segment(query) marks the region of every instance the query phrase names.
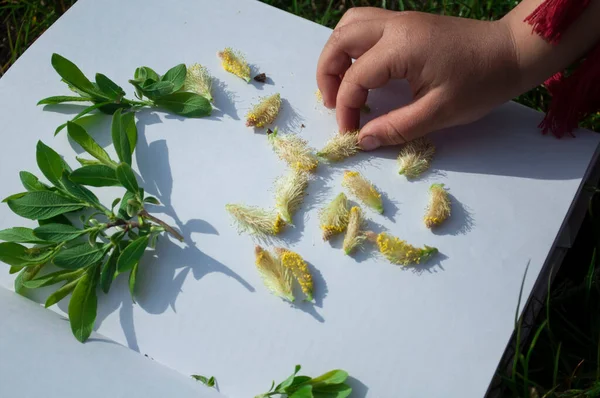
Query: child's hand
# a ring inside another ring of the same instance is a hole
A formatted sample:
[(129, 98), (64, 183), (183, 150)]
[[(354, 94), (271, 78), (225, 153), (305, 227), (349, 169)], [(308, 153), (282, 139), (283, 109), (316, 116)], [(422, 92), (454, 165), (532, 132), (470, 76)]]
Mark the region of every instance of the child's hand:
[[(392, 79), (408, 79), (413, 95), (413, 102), (369, 122), (361, 129), (360, 144), (363, 149), (370, 150), (383, 145), (399, 144), (442, 128), (471, 122), (483, 116), (494, 107), (518, 95), (524, 88), (516, 47), (509, 27), (503, 22), (488, 22), (410, 12), (403, 13), (371, 8), (357, 8), (348, 11), (337, 26), (322, 53), (318, 63), (317, 80), (326, 107), (336, 108), (337, 120), (341, 131), (359, 128), (360, 109), (366, 102), (369, 89), (381, 87)], [(351, 59), (357, 59), (352, 65)]]

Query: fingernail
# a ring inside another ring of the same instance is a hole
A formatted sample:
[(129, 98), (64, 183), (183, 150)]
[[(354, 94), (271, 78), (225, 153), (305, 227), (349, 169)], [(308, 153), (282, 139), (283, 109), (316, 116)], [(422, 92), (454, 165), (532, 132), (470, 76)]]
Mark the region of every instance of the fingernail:
[(361, 139), (359, 143), (360, 146), (363, 150), (368, 151), (375, 149), (381, 146), (379, 139), (377, 137), (369, 135)]

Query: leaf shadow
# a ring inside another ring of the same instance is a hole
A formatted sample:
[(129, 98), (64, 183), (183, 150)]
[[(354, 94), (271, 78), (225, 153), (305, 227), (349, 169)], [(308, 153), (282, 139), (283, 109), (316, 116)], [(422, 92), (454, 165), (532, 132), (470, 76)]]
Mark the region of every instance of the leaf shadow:
[(349, 376), (346, 381), (346, 385), (347, 383), (352, 389), (352, 397), (355, 398), (366, 398), (369, 388), (359, 380), (355, 377)]

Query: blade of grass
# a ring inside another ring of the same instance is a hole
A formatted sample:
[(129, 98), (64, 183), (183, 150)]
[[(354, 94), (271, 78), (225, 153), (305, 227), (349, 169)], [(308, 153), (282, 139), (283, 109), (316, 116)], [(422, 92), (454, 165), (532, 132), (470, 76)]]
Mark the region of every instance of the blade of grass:
[(515, 351), (513, 364), (512, 375), (512, 380), (516, 385), (516, 378), (517, 366), (520, 353), (522, 317), (519, 317), (520, 307), (524, 285), (529, 265), (530, 265), (530, 260), (529, 260), (525, 269), (519, 293), (517, 306), (515, 314), (515, 326), (517, 333), (515, 345)]
[(553, 373), (553, 385), (555, 389), (558, 385), (557, 381), (558, 377), (558, 373), (560, 356), (562, 344), (562, 343), (563, 342), (559, 343), (557, 351), (555, 357)]

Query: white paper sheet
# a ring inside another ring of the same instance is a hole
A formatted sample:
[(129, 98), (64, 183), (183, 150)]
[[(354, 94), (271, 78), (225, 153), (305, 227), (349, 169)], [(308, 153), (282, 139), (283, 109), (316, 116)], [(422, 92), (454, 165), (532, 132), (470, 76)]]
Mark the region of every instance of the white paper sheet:
[[(523, 297), (527, 297), (545, 262), (598, 145), (597, 135), (580, 130), (576, 139), (543, 137), (536, 127), (543, 115), (510, 102), (478, 123), (432, 135), (437, 147), (434, 170), (418, 182), (409, 182), (397, 174), (396, 148), (360, 155), (337, 167), (320, 166), (317, 179), (311, 183), (309, 196), (292, 229), (285, 233), (283, 244), (302, 254), (315, 270), (316, 304), (288, 305), (266, 292), (253, 265), (253, 240), (235, 231), (223, 206), (233, 201), (262, 206), (273, 206), (272, 181), (287, 170), (272, 152), (264, 135), (243, 127), (246, 110), (262, 96), (279, 92), (286, 101), (277, 123), (285, 131), (297, 131), (318, 149), (336, 129), (335, 116), (315, 102), (315, 63), (330, 30), (253, 1), (116, 1), (81, 0), (26, 52), (0, 81), (0, 116), (4, 138), (0, 158), (3, 196), (20, 191), (18, 170), (36, 171), (34, 147), (38, 138), (54, 148), (75, 166), (74, 153), (81, 150), (63, 134), (53, 139), (52, 131), (82, 108), (68, 105), (44, 110), (34, 104), (43, 97), (69, 93), (50, 66), (50, 56), (55, 51), (77, 63), (89, 77), (100, 71), (120, 83), (131, 97), (134, 91), (127, 81), (137, 66), (148, 65), (162, 73), (175, 64), (199, 62), (207, 66), (218, 82), (214, 100), (221, 109), (208, 119), (190, 120), (152, 111), (139, 114), (139, 138), (135, 165), (147, 192), (157, 196), (166, 207), (154, 209), (182, 230), (186, 246), (162, 238), (153, 257), (149, 253), (141, 264), (138, 279), (139, 304), (132, 305), (125, 280), (119, 279), (108, 296), (101, 295), (97, 331), (187, 375), (201, 370), (217, 377), (223, 394), (233, 398), (253, 396), (267, 390), (272, 379), (284, 380), (298, 363), (311, 376), (336, 368), (347, 369), (358, 397), (483, 397), (512, 330), (519, 289), (527, 263), (529, 268)], [(429, 264), (414, 270), (394, 266), (366, 251), (353, 258), (343, 255), (340, 242), (322, 243), (317, 218), (318, 208), (340, 191), (341, 173), (347, 168), (359, 170), (385, 193), (385, 216), (367, 212), (374, 228), (384, 228), (414, 244), (435, 246), (442, 252)], [(421, 222), (430, 183), (445, 182), (453, 197), (453, 217), (434, 234)], [(249, 60), (272, 79), (272, 84), (247, 83), (221, 70), (216, 52), (229, 45), (246, 53)], [(408, 100), (405, 84), (398, 82), (370, 95), (371, 118)], [(28, 224), (1, 206), (0, 228)], [(102, 145), (109, 141), (109, 117), (93, 134)], [(108, 203), (122, 192), (118, 189), (94, 190)], [(13, 277), (0, 272), (0, 284), (10, 288)], [(65, 322), (64, 334), (71, 334)]]
[(54, 397), (75, 398), (84, 395), (89, 398), (122, 397), (137, 397), (160, 398), (171, 396), (186, 398), (216, 398), (221, 396), (216, 391), (136, 353), (100, 335), (93, 334), (88, 344), (82, 345), (65, 333), (66, 319), (50, 311), (45, 310), (33, 302), (4, 289), (0, 289), (0, 316), (3, 321), (0, 330), (0, 396), (5, 397)]

